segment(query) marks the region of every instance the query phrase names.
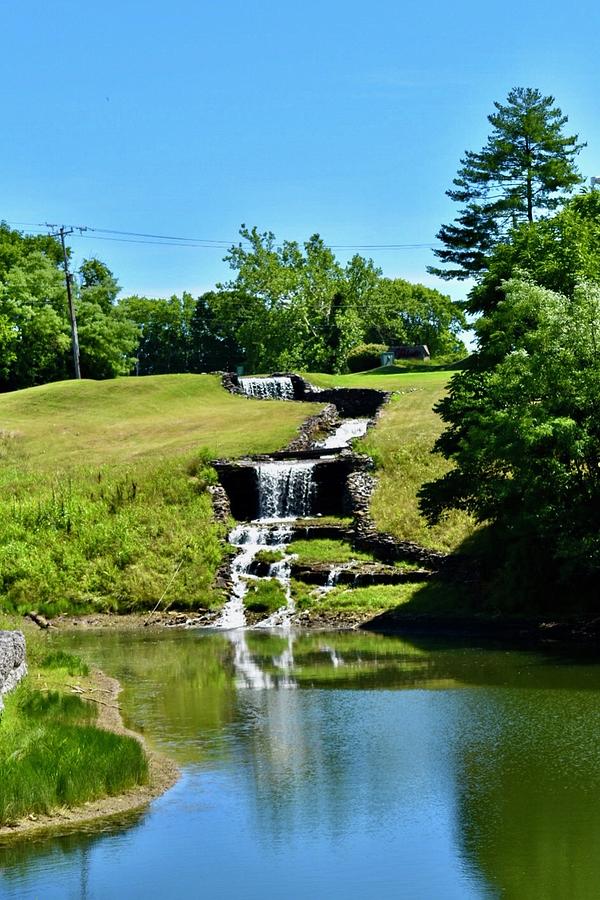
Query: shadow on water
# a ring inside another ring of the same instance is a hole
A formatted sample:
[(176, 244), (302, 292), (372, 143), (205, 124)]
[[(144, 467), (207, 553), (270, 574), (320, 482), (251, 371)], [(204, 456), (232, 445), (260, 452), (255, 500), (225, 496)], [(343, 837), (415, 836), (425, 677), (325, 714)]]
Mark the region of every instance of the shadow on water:
[(412, 896), (540, 898), (596, 897), (600, 874), (600, 750), (596, 738), (600, 724), (600, 664), (556, 650), (509, 649), (488, 643), (349, 632), (284, 634), (236, 631), (228, 632), (113, 633), (56, 635), (55, 643), (75, 649), (121, 679), (126, 688), (121, 702), (128, 723), (178, 760), (183, 769), (182, 782), (141, 816), (122, 824), (105, 824), (99, 831), (0, 848), (1, 896), (197, 896), (199, 852), (205, 896), (262, 898), (276, 884), (285, 882), (287, 898), (324, 895), (347, 898)]

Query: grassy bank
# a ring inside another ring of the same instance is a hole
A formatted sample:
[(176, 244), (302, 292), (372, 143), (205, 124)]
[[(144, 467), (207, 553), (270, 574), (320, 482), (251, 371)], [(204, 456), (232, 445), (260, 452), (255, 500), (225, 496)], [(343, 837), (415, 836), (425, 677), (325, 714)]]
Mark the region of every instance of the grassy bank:
[(272, 451), (288, 442), (306, 416), (318, 406), (248, 400), (225, 393), (216, 376), (176, 375), (98, 382), (64, 382), (3, 395), (0, 399), (0, 603), (5, 611), (26, 612), (34, 608), (50, 616), (67, 612), (132, 611), (170, 604), (185, 608), (215, 608), (225, 599), (213, 586), (223, 552), (224, 529), (215, 524), (207, 488), (213, 475), (206, 463), (208, 457)]
[(41, 638), (27, 634), (29, 674), (17, 689), (5, 698), (5, 708), (0, 723), (0, 826), (11, 825), (23, 818), (50, 814), (58, 808), (78, 806), (101, 797), (111, 796), (148, 781), (148, 764), (142, 747), (134, 738), (111, 733), (95, 726), (99, 708), (72, 691), (91, 687), (87, 666), (77, 657), (62, 653), (47, 653)]

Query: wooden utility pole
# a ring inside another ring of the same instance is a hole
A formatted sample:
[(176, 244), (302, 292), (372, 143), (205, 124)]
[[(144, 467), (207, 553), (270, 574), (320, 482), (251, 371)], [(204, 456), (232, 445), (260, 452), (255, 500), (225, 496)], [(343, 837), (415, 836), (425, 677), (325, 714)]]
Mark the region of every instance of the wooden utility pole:
[(80, 360), (79, 344), (76, 315), (72, 292), (72, 276), (69, 271), (68, 259), (65, 242), (65, 236), (74, 232), (73, 228), (66, 229), (65, 226), (58, 226), (48, 225), (47, 227), (58, 229), (52, 234), (60, 238), (63, 256), (64, 269), (71, 329), (71, 339), (75, 379), (81, 379)]

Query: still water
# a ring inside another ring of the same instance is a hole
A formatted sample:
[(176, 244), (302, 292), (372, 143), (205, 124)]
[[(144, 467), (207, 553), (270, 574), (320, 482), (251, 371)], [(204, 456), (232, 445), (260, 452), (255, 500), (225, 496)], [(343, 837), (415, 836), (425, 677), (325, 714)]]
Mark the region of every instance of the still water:
[(56, 636), (55, 641), (97, 663), (124, 683), (123, 708), (127, 722), (180, 764), (182, 776), (178, 784), (141, 815), (91, 832), (0, 848), (1, 898), (249, 898), (445, 898), (502, 898), (558, 900), (600, 897), (600, 666), (592, 660), (558, 653), (471, 647), (356, 633), (280, 634), (240, 632), (85, 633)]

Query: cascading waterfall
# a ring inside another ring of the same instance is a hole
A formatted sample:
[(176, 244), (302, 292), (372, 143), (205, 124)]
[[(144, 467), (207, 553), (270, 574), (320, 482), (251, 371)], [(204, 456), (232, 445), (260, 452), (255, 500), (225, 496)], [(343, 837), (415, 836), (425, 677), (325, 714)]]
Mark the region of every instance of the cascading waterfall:
[(237, 525), (228, 536), (229, 543), (238, 548), (238, 552), (231, 564), (232, 591), (229, 599), (225, 605), (216, 626), (225, 629), (243, 628), (246, 623), (244, 600), (248, 590), (248, 579), (254, 578), (248, 572), (258, 552), (268, 546), (272, 550), (283, 552), (292, 535), (291, 526), (274, 527), (256, 523)]
[[(244, 600), (248, 590), (248, 581), (257, 579), (250, 571), (252, 564), (260, 550), (266, 548), (281, 552), (282, 558), (269, 566), (268, 577), (277, 579), (284, 589), (286, 601), (282, 607), (255, 625), (256, 628), (290, 628), (295, 610), (290, 586), (291, 564), (293, 557), (288, 548), (293, 532), (293, 520), (313, 515), (314, 477), (315, 460), (276, 461), (255, 463), (258, 485), (259, 517), (253, 522), (236, 526), (229, 535), (229, 541), (238, 551), (230, 567), (233, 585), (231, 594), (215, 626), (224, 629), (242, 629), (246, 623)], [(240, 378), (240, 384), (249, 396), (293, 399), (293, 385), (290, 378), (280, 376), (271, 378)], [(324, 448), (340, 449), (348, 446), (353, 438), (365, 434), (370, 420), (365, 418), (345, 420), (330, 437), (317, 446)], [(243, 645), (236, 642), (237, 664), (247, 683), (260, 682), (260, 676), (248, 667)], [(333, 589), (344, 566), (332, 568), (324, 592)]]
[(259, 498), (259, 514), (261, 519), (285, 519), (302, 517), (310, 515), (313, 490), (313, 477), (314, 461), (302, 461), (278, 462), (263, 463), (257, 464), (257, 471)]
[(294, 386), (291, 378), (286, 376), (260, 377), (252, 377), (247, 376), (239, 378), (239, 385), (245, 394), (252, 397), (262, 399), (273, 399), (294, 400)]

